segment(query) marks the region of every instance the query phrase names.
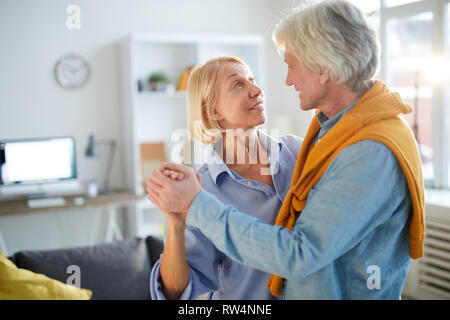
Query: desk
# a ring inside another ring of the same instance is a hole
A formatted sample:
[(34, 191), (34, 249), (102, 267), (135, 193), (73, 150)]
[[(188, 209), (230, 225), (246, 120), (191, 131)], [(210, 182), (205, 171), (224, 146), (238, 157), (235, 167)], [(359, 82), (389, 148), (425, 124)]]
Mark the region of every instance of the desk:
[[(92, 198), (83, 195), (65, 196), (65, 205), (33, 208), (28, 207), (27, 203), (27, 199), (16, 200), (0, 202), (0, 216), (34, 213), (44, 212), (59, 211), (69, 209), (80, 209), (94, 207), (101, 207), (105, 208), (107, 215), (107, 223), (105, 241), (110, 242), (115, 238), (120, 241), (123, 238), (116, 218), (117, 209), (128, 205), (135, 204), (145, 198), (145, 195), (137, 195), (128, 191), (121, 192), (106, 194), (102, 194)], [(8, 254), (7, 247), (0, 229), (0, 250), (6, 255)], [(84, 197), (84, 203), (80, 204), (76, 204), (74, 199), (78, 197)]]

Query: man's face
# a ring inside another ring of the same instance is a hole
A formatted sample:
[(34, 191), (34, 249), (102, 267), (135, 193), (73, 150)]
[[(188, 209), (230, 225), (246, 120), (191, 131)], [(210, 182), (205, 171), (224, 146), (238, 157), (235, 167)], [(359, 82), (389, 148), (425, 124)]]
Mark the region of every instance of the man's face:
[(288, 86), (294, 86), (295, 90), (299, 92), (300, 106), (301, 110), (310, 110), (318, 108), (322, 103), (327, 91), (323, 81), (325, 76), (308, 70), (287, 48), (284, 55), (288, 68), (285, 84)]

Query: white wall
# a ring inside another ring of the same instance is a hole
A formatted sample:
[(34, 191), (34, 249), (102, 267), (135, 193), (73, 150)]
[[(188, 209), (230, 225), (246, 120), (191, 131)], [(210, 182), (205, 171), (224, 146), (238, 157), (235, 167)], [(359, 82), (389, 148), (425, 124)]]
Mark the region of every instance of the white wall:
[[(271, 32), (275, 23), (281, 16), (280, 11), (295, 5), (297, 1), (253, 0), (229, 0), (223, 1), (187, 0), (1, 0), (0, 5), (0, 37), (1, 41), (0, 60), (0, 139), (70, 135), (75, 137), (77, 144), (77, 157), (79, 177), (84, 180), (93, 179), (102, 180), (105, 162), (86, 158), (83, 154), (90, 133), (94, 133), (98, 138), (111, 138), (119, 141), (119, 149), (114, 163), (111, 185), (121, 186), (123, 179), (121, 144), (122, 139), (119, 88), (119, 67), (118, 40), (132, 32), (179, 32), (257, 33), (266, 35), (266, 100), (273, 114), (285, 114), (290, 121), (291, 133), (304, 135), (310, 116), (299, 112), (298, 99), (294, 91), (284, 85), (286, 67), (271, 41)], [(86, 230), (92, 223), (92, 213), (71, 211), (61, 219), (61, 215), (53, 213), (27, 216), (26, 223), (23, 217), (0, 217), (0, 227), (11, 252), (18, 250), (77, 245), (86, 243), (88, 237), (80, 229)], [(54, 78), (54, 66), (59, 57), (69, 53), (82, 54), (90, 63), (93, 71), (91, 80), (85, 87), (78, 90), (68, 91), (60, 88)], [(71, 4), (77, 4), (81, 10), (81, 29), (69, 31), (66, 26), (66, 7)], [(269, 114), (269, 127), (286, 122)], [(68, 218), (70, 213), (77, 218)]]
[(303, 0), (268, 0), (268, 10), (266, 36), (267, 80), (266, 78), (267, 87), (266, 91), (271, 112), (268, 116), (268, 128), (276, 128), (280, 130), (280, 134), (285, 134), (289, 133), (305, 137), (310, 121), (313, 115), (312, 111), (305, 112), (300, 109), (298, 93), (291, 87), (285, 85), (287, 66), (284, 62), (283, 52), (279, 53), (272, 40), (272, 32), (278, 22), (292, 11), (292, 9), (300, 4)]

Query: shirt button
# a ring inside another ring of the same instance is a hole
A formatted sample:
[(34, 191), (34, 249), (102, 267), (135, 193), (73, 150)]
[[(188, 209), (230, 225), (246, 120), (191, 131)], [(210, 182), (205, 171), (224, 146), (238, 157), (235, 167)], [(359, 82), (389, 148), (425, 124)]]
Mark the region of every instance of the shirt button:
[(254, 184), (250, 181), (246, 184), (248, 184), (248, 186), (252, 186)]

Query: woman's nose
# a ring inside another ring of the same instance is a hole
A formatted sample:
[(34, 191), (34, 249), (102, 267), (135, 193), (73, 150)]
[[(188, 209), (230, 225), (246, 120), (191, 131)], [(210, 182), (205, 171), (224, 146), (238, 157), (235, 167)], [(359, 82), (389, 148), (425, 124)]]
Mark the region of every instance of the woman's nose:
[(257, 85), (253, 83), (252, 82), (251, 87), (250, 93), (251, 97), (256, 97), (262, 94), (262, 89)]

